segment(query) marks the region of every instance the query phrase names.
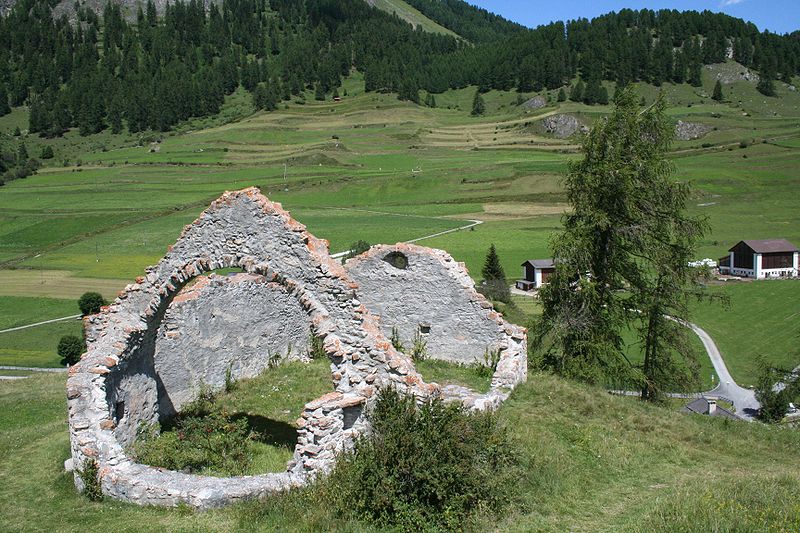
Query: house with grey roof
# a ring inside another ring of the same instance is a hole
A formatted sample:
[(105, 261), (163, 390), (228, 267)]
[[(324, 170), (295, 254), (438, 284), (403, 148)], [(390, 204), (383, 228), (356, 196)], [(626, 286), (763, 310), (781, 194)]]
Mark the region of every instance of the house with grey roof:
[(555, 265), (553, 259), (534, 259), (525, 261), (522, 265), (523, 271), (523, 279), (517, 280), (515, 285), (517, 289), (528, 291), (539, 289), (543, 284), (547, 283), (548, 278), (555, 272)]
[(800, 276), (800, 249), (785, 239), (767, 239), (763, 240), (745, 240), (741, 241), (731, 248), (728, 255), (719, 260), (719, 273), (757, 279), (791, 278)]
[(681, 409), (681, 413), (689, 413), (728, 418), (735, 420), (741, 420), (737, 415), (730, 411), (717, 405), (716, 399), (710, 398), (702, 397), (694, 400)]

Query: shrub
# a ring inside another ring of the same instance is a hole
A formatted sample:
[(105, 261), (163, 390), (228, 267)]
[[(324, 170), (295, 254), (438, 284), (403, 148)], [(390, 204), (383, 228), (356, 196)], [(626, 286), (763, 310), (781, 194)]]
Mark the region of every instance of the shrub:
[(161, 432), (158, 424), (147, 425), (140, 427), (132, 451), (134, 456), (139, 462), (150, 465), (190, 473), (196, 473), (228, 475), (245, 475), (250, 466), (253, 455), (252, 445), (256, 435), (249, 429), (247, 417), (234, 419), (215, 405), (215, 396), (209, 388), (202, 386), (198, 398), (186, 406), (180, 415), (173, 420), (175, 426), (168, 431)]
[(52, 159), (54, 157), (54, 153), (52, 147), (48, 146), (44, 146), (41, 151), (40, 158), (44, 160), (48, 159)]
[(481, 377), (491, 377), (497, 369), (500, 357), (500, 350), (498, 349), (492, 350), (488, 348), (484, 351), (483, 361), (477, 361), (475, 364), (476, 373)]
[(331, 474), (323, 483), (321, 490), (330, 500), (337, 514), (371, 522), (380, 527), (391, 527), (406, 531), (462, 530), (469, 519), (481, 511), (500, 512), (513, 494), (515, 461), (505, 429), (493, 413), (472, 413), (456, 403), (447, 405), (438, 399), (426, 402), (418, 407), (413, 397), (404, 395), (393, 389), (383, 389), (367, 415), (372, 427), (371, 434), (356, 441), (353, 451), (342, 456)]
[(57, 353), (61, 358), (61, 365), (73, 365), (77, 363), (85, 350), (85, 344), (83, 339), (73, 335), (65, 335), (60, 338), (57, 348)]
[(78, 470), (77, 472), (84, 486), (83, 492), (86, 497), (92, 501), (101, 501), (103, 497), (99, 475), (99, 466), (95, 459), (89, 458), (84, 461), (83, 468)]
[(323, 339), (319, 336), (315, 334), (312, 329), (310, 336), (309, 353), (309, 357), (312, 359), (317, 359), (326, 357), (326, 352), (325, 352)]
[(413, 361), (421, 361), (427, 359), (427, 341), (422, 335), (419, 331), (417, 331), (412, 341), (411, 356)]
[(100, 311), (101, 307), (107, 304), (102, 295), (96, 292), (86, 292), (79, 298), (78, 305), (83, 316), (85, 316), (97, 313)]
[(404, 352), (405, 349), (403, 345), (400, 337), (398, 328), (395, 325), (392, 329), (391, 337), (390, 340), (392, 345), (395, 349), (399, 351)]
[(369, 243), (363, 240), (358, 240), (350, 245), (348, 252), (343, 256), (341, 260), (342, 264), (345, 264), (346, 261), (363, 253), (369, 250), (371, 246)]

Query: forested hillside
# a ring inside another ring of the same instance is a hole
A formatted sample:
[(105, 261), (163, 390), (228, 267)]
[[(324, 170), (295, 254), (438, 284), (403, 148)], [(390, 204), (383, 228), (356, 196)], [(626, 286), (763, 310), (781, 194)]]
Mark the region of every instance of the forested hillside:
[(597, 18), (555, 23), (529, 30), (458, 0), (412, 0), (408, 3), (436, 22), (458, 33), (463, 39), (416, 29), (396, 16), (377, 9), (362, 0), (227, 0), (219, 5), (195, 0), (167, 5), (161, 17), (150, 0), (130, 23), (117, 3), (108, 3), (99, 15), (88, 9), (78, 9), (77, 20), (54, 17), (51, 0), (20, 0), (0, 22), (0, 115), (10, 106), (30, 105), (30, 132), (55, 137), (74, 127), (87, 136), (109, 127), (113, 131), (167, 130), (187, 118), (217, 114), (224, 97), (241, 85), (253, 93), (256, 108), (271, 109), (311, 88), (320, 101), (335, 92), (353, 68), (364, 73), (366, 91), (396, 92), (401, 99), (419, 102), (419, 90), (435, 93), (476, 84), (482, 91), (495, 89), (527, 91), (563, 87), (577, 76), (581, 77), (581, 100), (590, 104), (606, 100), (603, 79), (621, 84), (640, 80), (659, 85), (664, 82), (700, 84), (701, 66), (724, 61), (730, 52), (736, 61), (761, 72), (763, 93), (770, 95), (773, 78), (791, 79), (800, 69), (800, 33), (783, 36), (758, 31), (754, 25), (722, 14), (674, 11), (626, 10)]

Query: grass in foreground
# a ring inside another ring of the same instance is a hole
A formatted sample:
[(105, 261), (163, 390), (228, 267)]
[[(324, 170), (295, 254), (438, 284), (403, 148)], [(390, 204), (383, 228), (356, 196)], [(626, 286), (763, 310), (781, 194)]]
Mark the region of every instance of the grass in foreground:
[[(574, 384), (549, 375), (533, 374), (498, 411), (511, 430), (510, 439), (522, 462), (515, 478), (517, 496), (506, 519), (476, 524), (473, 530), (526, 531), (750, 531), (792, 531), (800, 528), (800, 513), (795, 496), (800, 490), (796, 451), (800, 445), (800, 433), (754, 423), (732, 422), (680, 414), (633, 399), (613, 397), (598, 389)], [(93, 504), (74, 492), (71, 476), (64, 473), (62, 463), (70, 454), (65, 423), (64, 376), (47, 374), (16, 382), (0, 382), (0, 409), (7, 415), (0, 418), (0, 510), (6, 531), (66, 531), (105, 530), (130, 531), (220, 531), (243, 530), (315, 531), (319, 530), (374, 531), (369, 524), (335, 517), (325, 503), (300, 490), (285, 497), (202, 513), (178, 509), (145, 508), (108, 501)]]

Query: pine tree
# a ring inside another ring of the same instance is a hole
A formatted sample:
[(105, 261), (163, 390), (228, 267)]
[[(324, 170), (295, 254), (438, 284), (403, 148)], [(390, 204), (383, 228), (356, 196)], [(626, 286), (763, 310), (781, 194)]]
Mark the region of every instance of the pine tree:
[(315, 100), (320, 101), (325, 101), (326, 97), (326, 93), (321, 83), (318, 82), (315, 87), (315, 97), (314, 95)]
[(510, 292), (507, 283), (506, 277), (495, 248), (494, 244), (491, 244), (486, 256), (482, 271), (483, 280), (482, 287), (486, 295), (491, 298), (501, 301), (506, 302), (510, 300)]
[(579, 102), (583, 101), (584, 97), (584, 83), (580, 79), (576, 81), (575, 85), (571, 88), (569, 97), (571, 101), (575, 102)]
[(18, 147), (16, 161), (17, 166), (24, 166), (27, 162), (29, 158), (28, 152), (25, 143), (21, 142)]
[[(565, 375), (595, 383), (639, 381), (644, 399), (657, 399), (665, 388), (695, 381), (696, 360), (686, 349), (686, 329), (677, 322), (687, 319), (688, 299), (695, 287), (693, 270), (687, 266), (697, 241), (707, 228), (702, 221), (684, 215), (690, 192), (687, 184), (670, 178), (671, 166), (666, 156), (674, 131), (666, 117), (664, 100), (660, 96), (654, 105), (641, 112), (631, 86), (618, 92), (613, 113), (594, 127), (583, 143), (584, 159), (570, 164), (564, 187), (573, 210), (564, 217), (564, 229), (554, 240), (554, 257), (559, 257), (556, 270), (540, 293), (544, 309), (533, 338), (535, 351), (541, 352), (544, 365)], [(641, 369), (635, 369), (625, 358), (621, 333), (630, 328), (638, 329), (646, 357)]]
[(47, 145), (42, 148), (40, 156), (41, 160), (52, 159), (54, 156), (53, 150), (51, 146)]
[(11, 111), (8, 98), (8, 94), (4, 84), (0, 83), (0, 117), (9, 114)]
[(557, 102), (564, 102), (566, 99), (566, 93), (563, 87), (559, 89), (559, 90), (557, 98)]
[(479, 116), (485, 114), (485, 103), (483, 98), (479, 90), (476, 90), (473, 100), (472, 105), (471, 116)]
[(722, 102), (724, 98), (722, 88), (721, 81), (717, 80), (713, 90), (712, 99), (718, 102)]

